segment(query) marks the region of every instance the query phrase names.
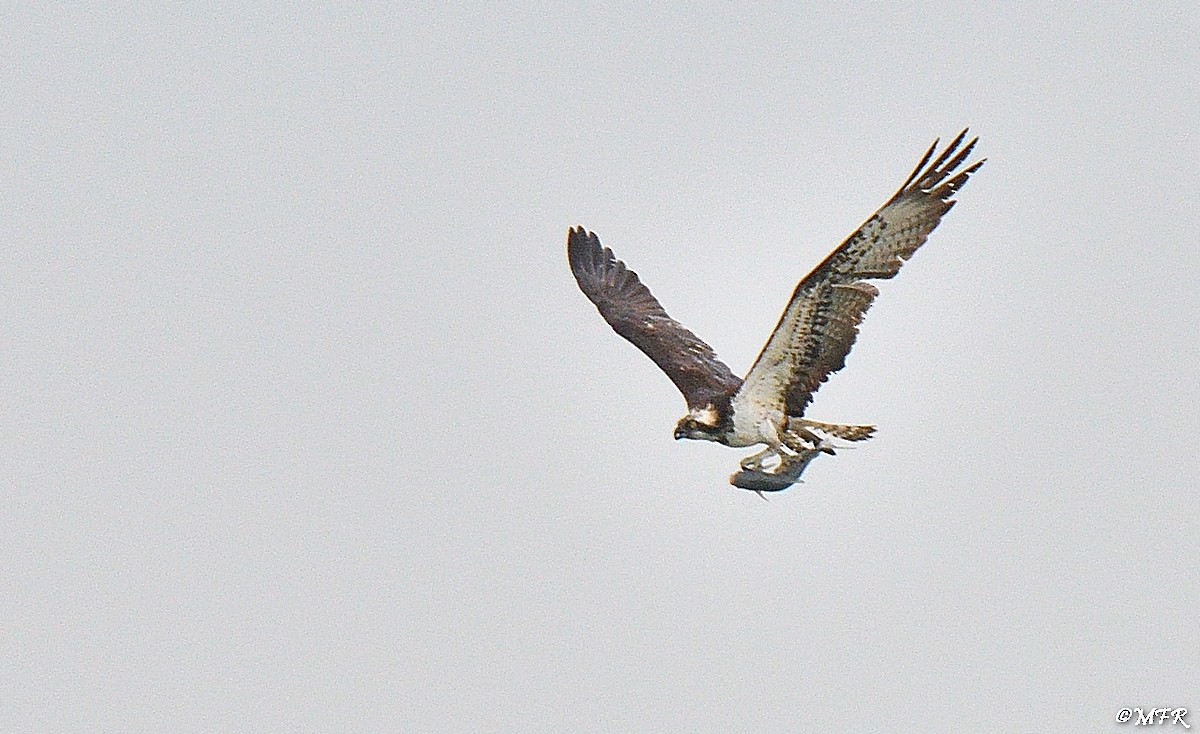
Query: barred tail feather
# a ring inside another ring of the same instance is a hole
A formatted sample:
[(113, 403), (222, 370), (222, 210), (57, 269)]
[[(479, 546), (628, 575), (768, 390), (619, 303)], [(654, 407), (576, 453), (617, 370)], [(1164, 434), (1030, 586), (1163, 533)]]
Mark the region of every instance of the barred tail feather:
[(876, 427), (872, 425), (858, 425), (834, 424), (815, 421), (804, 418), (789, 418), (789, 430), (798, 432), (802, 429), (824, 433), (841, 439), (854, 442), (866, 440), (872, 437)]

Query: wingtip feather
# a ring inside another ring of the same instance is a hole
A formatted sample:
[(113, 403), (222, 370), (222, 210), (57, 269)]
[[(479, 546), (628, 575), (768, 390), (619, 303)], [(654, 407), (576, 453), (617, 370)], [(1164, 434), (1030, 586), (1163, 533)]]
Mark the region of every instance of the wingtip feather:
[[(567, 244), (567, 251), (569, 263), (577, 276), (582, 272), (590, 272), (596, 269), (601, 263), (605, 253), (600, 244), (598, 237), (592, 232), (586, 230), (581, 226), (569, 228)], [(607, 252), (608, 256), (611, 257), (611, 252)]]

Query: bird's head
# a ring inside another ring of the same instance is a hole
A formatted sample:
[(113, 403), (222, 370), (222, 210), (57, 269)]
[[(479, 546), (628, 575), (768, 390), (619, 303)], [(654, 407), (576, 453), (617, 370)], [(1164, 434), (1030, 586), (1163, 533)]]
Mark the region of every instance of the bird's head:
[(719, 416), (715, 408), (710, 405), (700, 409), (694, 409), (677, 421), (673, 437), (677, 440), (684, 438), (695, 440), (716, 440), (720, 431), (718, 427), (719, 421)]

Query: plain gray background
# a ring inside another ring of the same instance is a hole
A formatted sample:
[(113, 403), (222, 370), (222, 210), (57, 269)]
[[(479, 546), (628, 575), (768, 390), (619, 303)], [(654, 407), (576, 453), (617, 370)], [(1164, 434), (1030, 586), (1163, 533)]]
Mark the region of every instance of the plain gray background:
[[(97, 732), (370, 731), (1111, 731), (1122, 706), (1185, 706), (1200, 711), (1197, 552), (1197, 229), (1200, 11), (1192, 4), (807, 5), (382, 4), (328, 7), (160, 4), (151, 9), (10, 7), (3, 14), (0, 318), (0, 730)], [(846, 368), (818, 394), (812, 418), (879, 425), (875, 440), (813, 463), (802, 484), (765, 502), (725, 483), (742, 451), (670, 438), (684, 402), (661, 372), (607, 327), (574, 285), (563, 255), (567, 226), (584, 224), (639, 272), (663, 303), (741, 374), (756, 355), (797, 280), (891, 195), (935, 136), (947, 138), (968, 124), (989, 160), (926, 246), (879, 297)]]

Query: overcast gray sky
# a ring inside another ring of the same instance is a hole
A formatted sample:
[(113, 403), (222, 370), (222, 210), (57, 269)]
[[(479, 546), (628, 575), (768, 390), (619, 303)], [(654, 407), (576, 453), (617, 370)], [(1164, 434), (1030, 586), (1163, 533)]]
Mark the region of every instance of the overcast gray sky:
[[(1192, 3), (935, 5), (543, 5), (167, 5), (138, 10), (91, 3), (66, 9), (33, 4), (3, 11), (0, 123), (0, 334), (0, 730), (104, 732), (363, 731), (1116, 731), (1121, 707), (1200, 706), (1197, 461), (1200, 68), (1195, 59), (1200, 13)], [(671, 313), (699, 334), (740, 374), (751, 364), (797, 280), (892, 194), (933, 139), (969, 125), (989, 161), (915, 260), (883, 288), (845, 369), (819, 393), (810, 417), (880, 426), (875, 440), (814, 462), (801, 484), (766, 501), (726, 484), (743, 451), (671, 438), (684, 402), (664, 375), (606, 326), (573, 283), (563, 255), (567, 226), (586, 225), (642, 276)]]

